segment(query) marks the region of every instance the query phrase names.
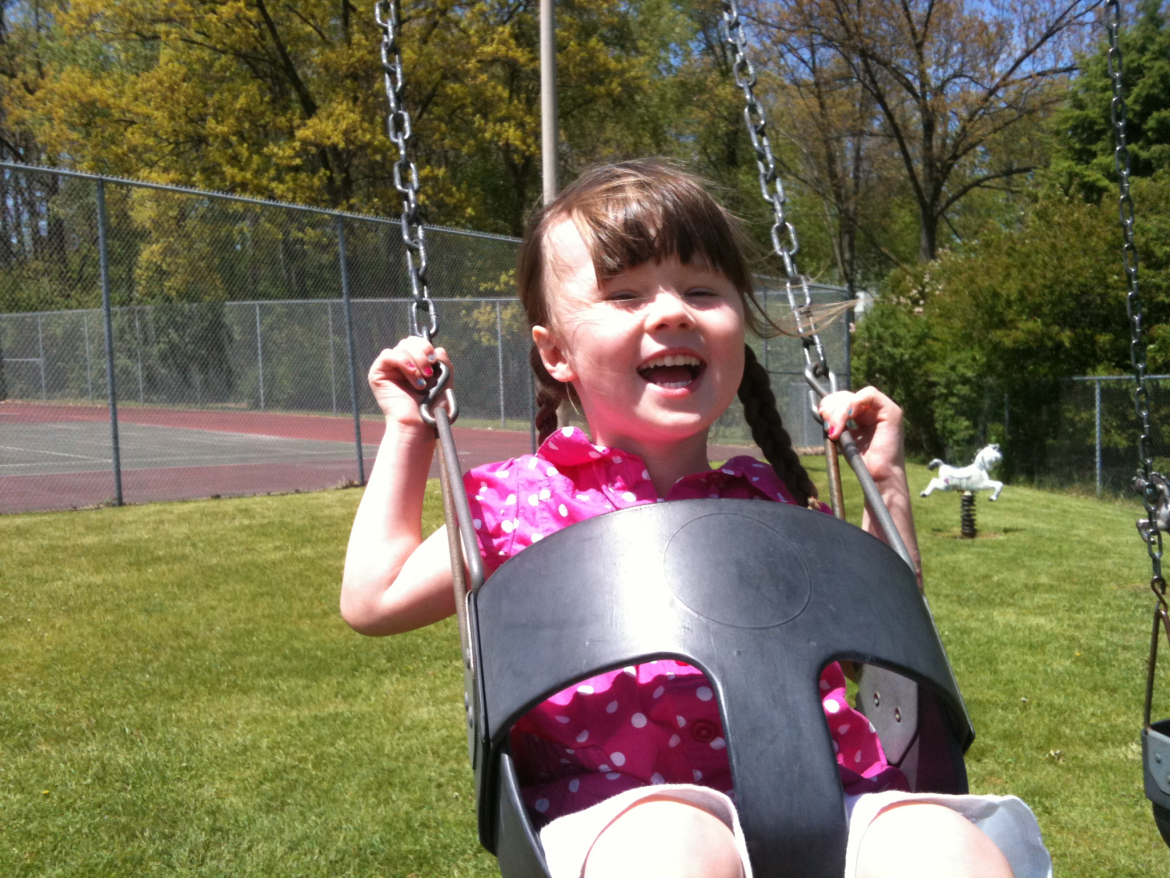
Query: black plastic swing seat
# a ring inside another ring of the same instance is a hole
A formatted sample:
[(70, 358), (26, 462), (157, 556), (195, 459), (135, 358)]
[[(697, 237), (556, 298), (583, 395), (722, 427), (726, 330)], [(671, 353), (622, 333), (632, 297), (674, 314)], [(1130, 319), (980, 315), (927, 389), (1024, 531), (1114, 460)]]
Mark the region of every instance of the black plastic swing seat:
[(1170, 847), (1170, 718), (1153, 723), (1142, 731), (1142, 742), (1144, 773), (1144, 788), (1146, 796), (1151, 802), (1156, 824), (1165, 843)]
[(505, 564), (469, 602), (480, 705), (474, 748), (480, 839), (497, 856), (504, 878), (542, 878), (548, 874), (540, 842), (523, 804), (508, 744), (509, 729), (523, 714), (558, 691), (599, 673), (657, 658), (681, 658), (705, 671), (719, 699), (738, 809), (755, 875), (837, 878), (843, 874), (847, 827), (842, 788), (818, 687), (819, 672), (833, 660), (850, 660), (870, 665), (861, 681), (858, 703), (877, 728), (890, 761), (901, 766), (915, 790), (962, 794), (968, 789), (962, 755), (975, 737), (928, 607), (908, 566), (885, 544), (856, 527), (821, 513), (779, 503), (706, 499), (640, 506), (581, 522), (530, 547)]

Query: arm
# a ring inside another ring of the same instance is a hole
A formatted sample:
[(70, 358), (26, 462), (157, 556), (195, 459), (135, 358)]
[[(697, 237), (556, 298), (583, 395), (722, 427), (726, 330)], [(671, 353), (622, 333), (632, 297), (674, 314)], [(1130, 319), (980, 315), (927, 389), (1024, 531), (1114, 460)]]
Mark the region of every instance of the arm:
[[(912, 514), (909, 489), (906, 477), (902, 428), (902, 409), (874, 387), (864, 387), (855, 393), (844, 391), (829, 395), (821, 401), (820, 412), (829, 428), (830, 438), (836, 439), (851, 419), (857, 425), (853, 433), (864, 461), (913, 559), (920, 589), (922, 585), (921, 563)], [(867, 503), (861, 526), (868, 532), (883, 539)]]
[(447, 362), (445, 352), (418, 338), (406, 338), (393, 349), (383, 350), (369, 370), (369, 384), (386, 418), (386, 428), (376, 462), (356, 514), (347, 550), (340, 601), (342, 618), (354, 629), (369, 636), (398, 633), (430, 624), (455, 613), (452, 580), (444, 527), (423, 542), (421, 517), (427, 477), (435, 446), (434, 430), (421, 420), (415, 396), (407, 388), (420, 386), (431, 373), (431, 364), (440, 358)]

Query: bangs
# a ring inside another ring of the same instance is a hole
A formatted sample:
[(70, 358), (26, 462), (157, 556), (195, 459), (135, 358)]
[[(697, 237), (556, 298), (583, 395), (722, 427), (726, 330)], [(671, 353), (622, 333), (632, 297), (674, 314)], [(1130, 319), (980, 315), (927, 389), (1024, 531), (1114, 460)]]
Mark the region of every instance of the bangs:
[(696, 179), (663, 165), (641, 162), (603, 168), (605, 179), (593, 181), (569, 207), (568, 212), (589, 249), (598, 279), (605, 280), (646, 263), (676, 258), (682, 263), (713, 269), (725, 275), (741, 294), (751, 296), (752, 276), (743, 254), (744, 246), (735, 223)]

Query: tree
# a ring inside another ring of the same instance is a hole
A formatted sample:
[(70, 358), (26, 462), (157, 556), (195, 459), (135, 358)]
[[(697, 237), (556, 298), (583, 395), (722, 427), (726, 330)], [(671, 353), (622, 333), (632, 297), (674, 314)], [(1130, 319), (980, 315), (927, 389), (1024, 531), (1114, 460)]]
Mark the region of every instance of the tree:
[[(381, 34), (366, 6), (360, 12), (347, 0), (303, 0), (295, 4), (258, 0), (214, 4), (203, 0), (73, 0), (57, 14), (43, 86), (31, 94), (12, 94), (9, 112), (52, 158), (77, 168), (335, 207), (396, 214), (401, 206), (390, 176), (396, 153), (385, 132), (386, 101), (378, 56)], [(418, 0), (403, 3), (403, 53), (427, 217), (434, 222), (516, 234), (539, 191), (539, 81), (535, 0), (454, 0), (440, 4)], [(564, 166), (568, 173), (598, 158), (672, 150), (676, 128), (670, 74), (691, 33), (685, 15), (666, 0), (577, 0), (559, 12), (559, 54)]]
[[(1133, 177), (1145, 177), (1170, 169), (1170, 30), (1159, 0), (1140, 0), (1133, 23), (1121, 31), (1120, 44), (1123, 55), (1123, 83), (1127, 108), (1127, 140)], [(1107, 71), (1108, 42), (1101, 40), (1095, 50), (1080, 60), (1081, 74), (1074, 79), (1067, 102), (1052, 118), (1054, 152), (1049, 179), (1067, 192), (1075, 192), (1093, 203), (1117, 187), (1117, 176), (1114, 164), (1114, 135), (1111, 119), (1112, 84)]]
[[(907, 445), (919, 455), (969, 454), (981, 441), (1007, 442), (1007, 469), (1030, 476), (1042, 470), (1059, 379), (1075, 375), (1126, 373), (1129, 367), (1129, 337), (1116, 210), (1113, 202), (1091, 204), (1051, 188), (1036, 191), (1017, 223), (986, 230), (980, 239), (942, 255), (936, 262), (893, 273), (875, 313), (862, 324), (854, 351), (855, 379), (874, 383), (899, 399), (907, 412)], [(1170, 214), (1170, 180), (1135, 180), (1135, 195), (1156, 207), (1157, 222), (1139, 225), (1138, 250), (1150, 254), (1143, 267), (1148, 316), (1160, 331), (1165, 322), (1170, 248), (1161, 240)], [(1155, 370), (1170, 362), (1170, 334), (1155, 331), (1149, 357)], [(1000, 410), (1006, 394), (1016, 415), (1006, 437)]]
[(955, 0), (784, 0), (780, 4), (756, 6), (756, 16), (763, 27), (786, 36), (782, 45), (798, 59), (792, 67), (810, 68), (809, 48), (831, 49), (871, 97), (882, 124), (882, 134), (890, 139), (918, 214), (920, 260), (934, 260), (939, 250), (940, 230), (968, 194), (980, 188), (995, 187), (1034, 170), (1041, 162), (1038, 122), (1062, 100), (1064, 84), (1075, 69), (1073, 57), (1095, 3), (1091, 0), (1038, 0), (1025, 4), (996, 1), (969, 6)]
[[(862, 274), (874, 278), (890, 267), (880, 262), (898, 262), (881, 243), (873, 222), (883, 213), (872, 197), (890, 179), (880, 166), (884, 160), (877, 125), (879, 121), (871, 94), (861, 86), (842, 57), (810, 30), (802, 28), (774, 27), (766, 31), (771, 42), (765, 64), (765, 77), (784, 124), (775, 128), (793, 148), (797, 161), (784, 163), (784, 174), (816, 194), (821, 203), (823, 223), (831, 244), (837, 276), (852, 295)], [(871, 256), (879, 255), (878, 264), (871, 258), (863, 266), (859, 246)]]

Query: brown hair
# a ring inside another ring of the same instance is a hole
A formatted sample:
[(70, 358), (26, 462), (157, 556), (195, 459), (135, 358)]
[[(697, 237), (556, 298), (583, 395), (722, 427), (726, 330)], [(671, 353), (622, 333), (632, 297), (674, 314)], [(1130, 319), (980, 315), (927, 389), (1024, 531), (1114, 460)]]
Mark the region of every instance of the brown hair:
[[(544, 243), (552, 226), (567, 217), (573, 220), (591, 252), (598, 279), (606, 279), (642, 264), (676, 257), (684, 265), (699, 261), (728, 277), (743, 299), (746, 326), (758, 336), (775, 335), (779, 330), (767, 317), (754, 296), (750, 266), (745, 255), (746, 241), (738, 222), (712, 198), (698, 178), (660, 161), (640, 160), (591, 167), (552, 201), (532, 214), (520, 247), (517, 286), (530, 326), (549, 326), (552, 320), (544, 283), (548, 264)], [(753, 437), (780, 478), (802, 506), (816, 495), (816, 489), (803, 467), (777, 412), (768, 374), (749, 347), (745, 346), (745, 369), (738, 392)], [(565, 399), (576, 400), (572, 387), (554, 379), (545, 368), (534, 344), (529, 357), (537, 382), (537, 412), (534, 420), (542, 442), (557, 429), (557, 408)]]

